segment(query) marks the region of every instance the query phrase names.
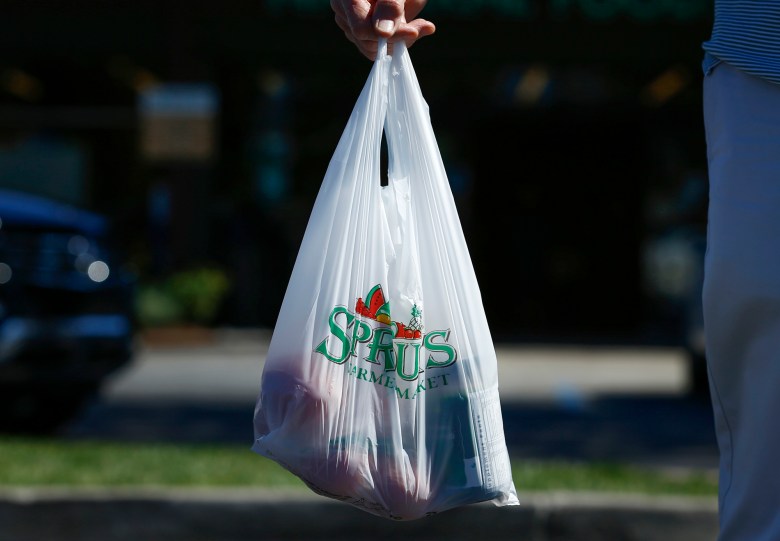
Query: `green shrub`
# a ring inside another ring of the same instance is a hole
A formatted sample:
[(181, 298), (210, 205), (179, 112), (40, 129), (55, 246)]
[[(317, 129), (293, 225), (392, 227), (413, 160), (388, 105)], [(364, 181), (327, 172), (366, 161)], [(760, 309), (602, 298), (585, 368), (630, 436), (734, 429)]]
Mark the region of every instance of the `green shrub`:
[(180, 302), (168, 291), (164, 284), (142, 284), (139, 288), (136, 299), (136, 311), (139, 324), (144, 327), (158, 327), (178, 324), (184, 322), (184, 309)]
[(222, 302), (230, 287), (228, 276), (224, 271), (215, 267), (199, 267), (174, 273), (166, 279), (141, 285), (136, 300), (136, 306), (139, 323), (146, 327), (157, 327), (188, 323), (200, 325), (209, 325), (214, 322)]
[(229, 288), (229, 281), (225, 273), (221, 270), (207, 267), (183, 271), (172, 275), (168, 281), (168, 286), (172, 296), (180, 303), (189, 322), (206, 325), (214, 321), (222, 301)]

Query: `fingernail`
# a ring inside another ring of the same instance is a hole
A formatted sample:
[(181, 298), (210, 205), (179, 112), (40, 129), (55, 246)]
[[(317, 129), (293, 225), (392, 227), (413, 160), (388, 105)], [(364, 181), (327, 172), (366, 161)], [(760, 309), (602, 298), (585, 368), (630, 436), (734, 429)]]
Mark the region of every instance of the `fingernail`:
[(376, 22), (376, 28), (380, 31), (386, 33), (392, 32), (394, 25), (391, 20), (380, 20)]

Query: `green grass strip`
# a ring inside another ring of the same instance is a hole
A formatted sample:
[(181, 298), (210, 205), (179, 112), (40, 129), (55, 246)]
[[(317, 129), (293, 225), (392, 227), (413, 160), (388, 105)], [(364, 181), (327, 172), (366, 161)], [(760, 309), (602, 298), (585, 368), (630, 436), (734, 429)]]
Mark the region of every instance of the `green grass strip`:
[(121, 443), (90, 441), (63, 441), (51, 439), (16, 439), (0, 438), (0, 486), (154, 486), (191, 487), (195, 486), (216, 487), (224, 486), (261, 487), (305, 486), (298, 479), (276, 464), (250, 451), (249, 446), (221, 445)]
[(584, 463), (555, 461), (545, 462), (532, 461), (528, 462), (514, 460), (512, 469), (514, 482), (519, 491), (549, 491), (560, 490), (650, 494), (659, 495), (704, 496), (716, 496), (718, 491), (717, 478), (707, 471), (661, 470), (617, 463), (597, 462)]
[[(234, 445), (120, 443), (96, 441), (69, 441), (47, 439), (0, 437), (0, 486), (9, 487), (27, 486), (118, 487), (183, 487), (306, 488), (301, 481), (274, 462), (251, 452), (248, 446)], [(574, 463), (555, 461), (522, 461), (516, 458), (513, 462), (513, 478), (518, 491), (590, 491), (705, 496), (717, 495), (717, 481), (705, 473), (667, 473), (614, 463)]]

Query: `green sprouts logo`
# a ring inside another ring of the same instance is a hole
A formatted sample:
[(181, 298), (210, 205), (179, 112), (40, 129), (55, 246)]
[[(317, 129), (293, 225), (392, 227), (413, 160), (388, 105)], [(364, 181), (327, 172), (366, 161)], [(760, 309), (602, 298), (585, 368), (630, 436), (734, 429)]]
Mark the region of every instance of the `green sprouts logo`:
[[(448, 385), (447, 373), (439, 373), (423, 379), (413, 391), (412, 397), (408, 393), (409, 389), (399, 389), (395, 381), (413, 382), (420, 379), (427, 370), (452, 366), (458, 359), (457, 350), (448, 342), (450, 330), (438, 330), (425, 332), (422, 321), (422, 312), (416, 305), (412, 306), (409, 323), (393, 322), (390, 316), (390, 302), (386, 301), (380, 284), (369, 290), (365, 300), (358, 298), (353, 312), (343, 306), (335, 306), (329, 316), (329, 335), (315, 348), (315, 352), (321, 354), (329, 361), (336, 364), (347, 364), (348, 372), (357, 378), (393, 389), (403, 398), (412, 398), (422, 390)], [(358, 348), (362, 343), (365, 347), (360, 350), (367, 352), (361, 360), (369, 364), (357, 365)]]

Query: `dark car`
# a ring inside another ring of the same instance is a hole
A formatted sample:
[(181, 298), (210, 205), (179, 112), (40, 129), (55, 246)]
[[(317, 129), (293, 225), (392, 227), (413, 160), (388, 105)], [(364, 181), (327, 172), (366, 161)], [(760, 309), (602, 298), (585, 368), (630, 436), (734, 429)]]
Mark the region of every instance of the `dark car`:
[(135, 329), (133, 305), (135, 277), (123, 268), (123, 261), (112, 244), (111, 225), (106, 217), (48, 199), (14, 191), (0, 190), (0, 430), (15, 432), (37, 432), (53, 430), (74, 415), (85, 402), (96, 393), (107, 376), (132, 360)]

